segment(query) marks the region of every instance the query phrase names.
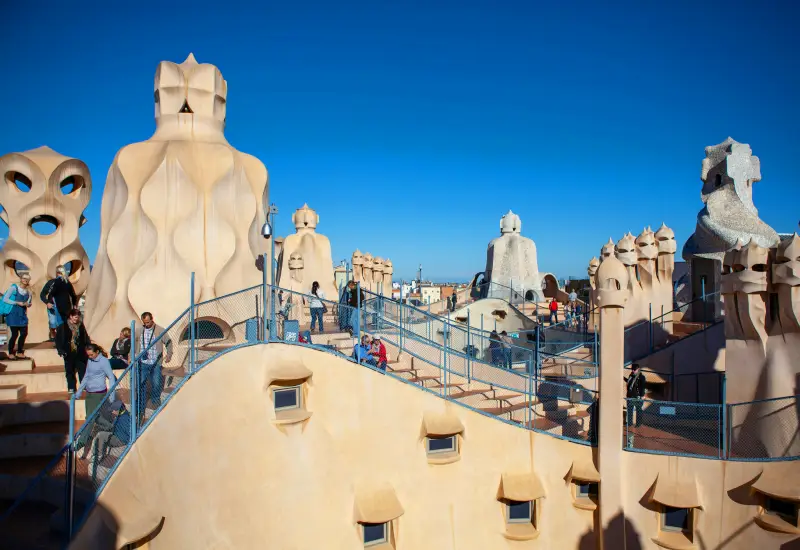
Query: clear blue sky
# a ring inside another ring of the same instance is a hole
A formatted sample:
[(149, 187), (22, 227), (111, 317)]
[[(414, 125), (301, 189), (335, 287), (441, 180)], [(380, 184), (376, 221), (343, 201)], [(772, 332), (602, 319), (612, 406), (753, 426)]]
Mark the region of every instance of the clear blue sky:
[(0, 154), (45, 145), (88, 162), (95, 184), (81, 239), (92, 259), (99, 242), (101, 197), (108, 168), (118, 148), (148, 138), (154, 129), (153, 76), (159, 60), (183, 61), (188, 53), (219, 67), (228, 82), (228, 138), (233, 147), (261, 158), (270, 172), (270, 197), (279, 207), (278, 233), (291, 232), (290, 213), (307, 201), (322, 216), (318, 230), (331, 238), (334, 260), (348, 257), (356, 247), (393, 260), (398, 277), (410, 277), (422, 262), (425, 275), (437, 279), (467, 278), (484, 267), (486, 244), (499, 233), (498, 220), (510, 207), (523, 218), (523, 233), (537, 241), (540, 269), (563, 276), (583, 274), (588, 261), (608, 238), (665, 221), (675, 229), (680, 248), (693, 229), (700, 203), (700, 169), (705, 147), (731, 137), (750, 144), (762, 162), (763, 179), (753, 193), (762, 218), (779, 231), (796, 231), (800, 214), (800, 187), (796, 159), (800, 151), (800, 35), (794, 28), (800, 16), (799, 2), (596, 2), (476, 2), (471, 0), (336, 2), (66, 2), (54, 1), (1, 3), (4, 80), (0, 93), (4, 124), (0, 137)]

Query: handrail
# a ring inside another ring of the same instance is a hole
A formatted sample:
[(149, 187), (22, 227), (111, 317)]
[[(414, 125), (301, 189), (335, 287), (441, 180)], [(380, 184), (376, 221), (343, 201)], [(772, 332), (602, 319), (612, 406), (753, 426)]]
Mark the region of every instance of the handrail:
[[(450, 400), (484, 415), (491, 416), (487, 411), (471, 407), (467, 404), (451, 398), (447, 392), (449, 373), (471, 380), (476, 380), (491, 387), (502, 388), (520, 393), (532, 402), (533, 397), (561, 400), (566, 399), (559, 391), (580, 389), (579, 402), (586, 404), (596, 403), (598, 392), (579, 385), (552, 381), (538, 375), (542, 357), (560, 357), (560, 355), (545, 353), (538, 348), (512, 347), (520, 350), (528, 367), (525, 373), (501, 367), (474, 356), (471, 351), (458, 349), (452, 346), (457, 334), (466, 333), (467, 346), (474, 346), (475, 340), (470, 339), (473, 333), (470, 326), (453, 325), (448, 318), (434, 315), (418, 308), (381, 296), (376, 296), (380, 301), (368, 300), (357, 308), (328, 300), (321, 300), (335, 307), (356, 313), (358, 324), (365, 323), (364, 328), (369, 326), (371, 317), (376, 317), (372, 322), (377, 324), (373, 332), (381, 333), (384, 326), (388, 335), (396, 332), (398, 343), (393, 345), (426, 363), (441, 370), (443, 382), (442, 398)], [(110, 401), (110, 396), (120, 389), (121, 381), (128, 380), (131, 384), (131, 406), (135, 403), (135, 396), (141, 389), (137, 379), (142, 359), (152, 346), (171, 336), (167, 334), (188, 317), (192, 323), (195, 309), (205, 304), (234, 298), (248, 291), (259, 291), (262, 302), (256, 304), (256, 313), (251, 317), (249, 312), (242, 313), (243, 318), (237, 317), (236, 325), (248, 324), (253, 317), (260, 321), (261, 312), (266, 312), (265, 299), (275, 300), (278, 292), (295, 293), (290, 290), (271, 285), (262, 284), (201, 303), (193, 303), (180, 314), (148, 348), (140, 351), (112, 385), (105, 399)], [(264, 321), (272, 324), (268, 336), (266, 326), (261, 325), (260, 337), (255, 340), (249, 340), (218, 350), (212, 350), (213, 354), (198, 365), (193, 365), (166, 397), (160, 397), (161, 403), (139, 429), (133, 428), (127, 441), (111, 467), (106, 469), (104, 477), (94, 491), (94, 499), (101, 492), (120, 463), (147, 427), (163, 409), (172, 397), (193, 376), (212, 361), (224, 354), (239, 348), (260, 343), (275, 342), (299, 344), (278, 339), (273, 330), (277, 318), (272, 302), (269, 320), (264, 313)], [(662, 408), (679, 407), (685, 411), (719, 408), (718, 426), (725, 437), (734, 425), (730, 412), (740, 407), (783, 400), (787, 401), (787, 411), (800, 396), (786, 396), (748, 402), (713, 405), (698, 403), (666, 402), (652, 401)], [(70, 433), (70, 443), (59, 451), (44, 470), (36, 476), (12, 505), (0, 518), (0, 522), (8, 520), (65, 454), (73, 453), (76, 440), (92, 427), (100, 414), (101, 405), (90, 414), (77, 433)], [(418, 324), (408, 323), (409, 314), (418, 314), (427, 321), (441, 323), (443, 339), (441, 343), (407, 328)], [(710, 458), (742, 461), (787, 460), (800, 460), (800, 456), (756, 457), (734, 455), (724, 443), (719, 449), (719, 455)], [(528, 424), (527, 417), (533, 418), (537, 413), (532, 410), (526, 412), (526, 428), (559, 438), (590, 445), (589, 441), (549, 432)], [(407, 346), (410, 342), (420, 343), (439, 353), (436, 358), (424, 357)], [(202, 350), (196, 339), (195, 330), (190, 330), (189, 349), (191, 353)], [(74, 499), (74, 471), (68, 471), (66, 483), (70, 498)], [(349, 360), (354, 359), (320, 345), (307, 344), (314, 349), (336, 354)], [(453, 367), (453, 358), (466, 361), (466, 375)], [(392, 319), (386, 309), (387, 304), (398, 307), (399, 319)], [(506, 380), (492, 380), (491, 372), (520, 382), (519, 386)], [(637, 448), (630, 443), (626, 449), (659, 454), (660, 451)], [(136, 423), (140, 411), (136, 408), (131, 409), (132, 422)], [(70, 400), (70, 410), (74, 414), (75, 398)], [(483, 372), (476, 372), (474, 367), (479, 365), (483, 369), (490, 369)], [(411, 382), (396, 375), (391, 376), (407, 383)], [(91, 506), (91, 502), (82, 517), (84, 521)], [(503, 422), (513, 422), (509, 419), (494, 416)], [(486, 338), (481, 332), (476, 332), (476, 338)], [(540, 393), (544, 389), (555, 393)], [(687, 456), (698, 456), (691, 453), (683, 453)], [(587, 362), (580, 359), (574, 359), (575, 362)]]

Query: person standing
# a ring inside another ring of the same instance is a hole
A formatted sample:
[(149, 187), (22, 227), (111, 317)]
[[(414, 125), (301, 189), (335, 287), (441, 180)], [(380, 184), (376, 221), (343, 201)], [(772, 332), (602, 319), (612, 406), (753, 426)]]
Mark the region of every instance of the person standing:
[(50, 279), (43, 287), (40, 293), (40, 298), (47, 308), (50, 340), (54, 342), (57, 327), (64, 322), (60, 316), (54, 302), (50, 296), (51, 291), (56, 279)]
[(141, 316), (141, 324), (136, 333), (142, 335), (137, 339), (136, 356), (140, 356), (139, 363), (139, 421), (143, 419), (148, 403), (152, 402), (155, 409), (161, 405), (161, 396), (164, 380), (161, 370), (162, 362), (170, 362), (172, 354), (172, 342), (165, 330), (155, 323), (152, 313), (144, 312)]
[(318, 281), (313, 281), (311, 289), (310, 307), (311, 315), (311, 325), (310, 330), (313, 331), (315, 326), (315, 321), (318, 320), (319, 333), (324, 333), (323, 320), (323, 315), (325, 307), (323, 301), (325, 297), (324, 292), (321, 290)]
[[(642, 422), (643, 406), (643, 400), (645, 393), (645, 387), (646, 379), (637, 363), (633, 363), (631, 367), (631, 375), (625, 379), (626, 385), (627, 408), (626, 419), (626, 424), (628, 428), (627, 442), (629, 447), (633, 446), (634, 434), (629, 430), (632, 426), (637, 427), (641, 426)], [(634, 410), (635, 412), (635, 425), (634, 422)]]
[(499, 337), (502, 351), (503, 367), (508, 369), (512, 369), (512, 341), (506, 330), (504, 330), (500, 333)]
[(56, 269), (57, 275), (53, 281), (48, 293), (42, 300), (47, 304), (53, 303), (62, 321), (67, 318), (71, 310), (78, 307), (78, 301), (72, 283), (68, 280), (65, 267), (59, 264)]
[(550, 324), (553, 325), (558, 323), (558, 303), (554, 296), (549, 304), (550, 320)]
[[(102, 405), (109, 388), (113, 388), (116, 378), (113, 372), (105, 351), (102, 347), (91, 342), (84, 348), (88, 359), (85, 373), (76, 393), (77, 398), (85, 391), (86, 395), (85, 401), (86, 419), (90, 418), (94, 411)], [(77, 442), (76, 450), (82, 449), (93, 435), (97, 422), (92, 426), (88, 426), (83, 429), (80, 437)], [(109, 402), (115, 401), (113, 390)], [(84, 454), (85, 459), (88, 450)]]
[(3, 301), (11, 308), (6, 317), (6, 323), (10, 331), (8, 346), (8, 359), (27, 359), (23, 352), (28, 331), (28, 319), (27, 310), (32, 304), (30, 285), (31, 277), (29, 273), (23, 273), (19, 278), (19, 283), (12, 284), (3, 296)]
[(70, 395), (76, 392), (76, 373), (79, 381), (82, 382), (85, 374), (86, 365), (88, 358), (86, 351), (87, 346), (91, 343), (88, 334), (82, 321), (80, 311), (75, 308), (66, 314), (67, 321), (59, 326), (57, 330), (55, 342), (58, 353), (64, 360), (67, 384)]

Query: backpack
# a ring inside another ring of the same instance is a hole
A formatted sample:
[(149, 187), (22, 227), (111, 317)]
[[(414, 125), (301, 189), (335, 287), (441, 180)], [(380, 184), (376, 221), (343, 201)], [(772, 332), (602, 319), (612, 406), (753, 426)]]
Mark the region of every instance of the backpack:
[(5, 298), (13, 289), (14, 295), (10, 298), (12, 302), (16, 298), (17, 292), (17, 285), (13, 283), (3, 295), (3, 299), (0, 302), (0, 315), (7, 315), (11, 312), (14, 305), (5, 301)]

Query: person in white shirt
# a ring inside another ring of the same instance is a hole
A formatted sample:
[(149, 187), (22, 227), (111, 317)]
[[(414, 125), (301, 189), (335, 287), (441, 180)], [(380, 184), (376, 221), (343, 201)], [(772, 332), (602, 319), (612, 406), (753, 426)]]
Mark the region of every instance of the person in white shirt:
[(319, 330), (320, 333), (324, 332), (323, 321), (323, 314), (325, 310), (325, 306), (322, 300), (324, 300), (325, 296), (323, 291), (318, 287), (320, 286), (318, 282), (314, 281), (311, 288), (310, 308), (311, 314), (311, 331), (313, 331), (315, 326), (315, 321), (318, 320)]
[(135, 355), (139, 357), (139, 398), (137, 406), (140, 421), (144, 416), (149, 401), (156, 410), (161, 404), (161, 396), (164, 385), (164, 380), (161, 370), (162, 363), (170, 363), (172, 355), (172, 341), (164, 329), (155, 323), (152, 313), (144, 312), (141, 316), (141, 324), (136, 331), (136, 342)]

